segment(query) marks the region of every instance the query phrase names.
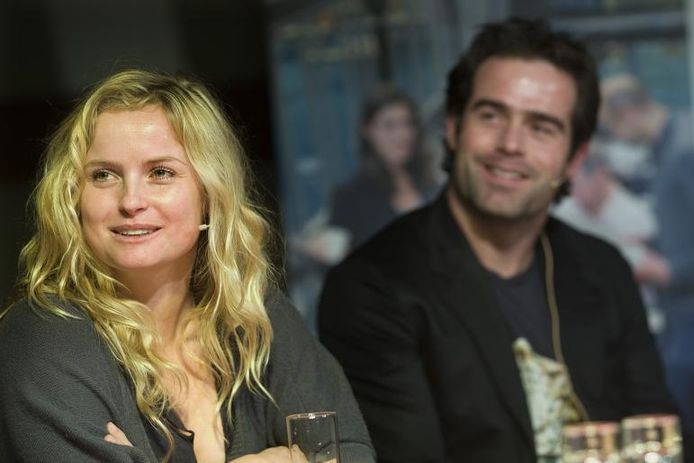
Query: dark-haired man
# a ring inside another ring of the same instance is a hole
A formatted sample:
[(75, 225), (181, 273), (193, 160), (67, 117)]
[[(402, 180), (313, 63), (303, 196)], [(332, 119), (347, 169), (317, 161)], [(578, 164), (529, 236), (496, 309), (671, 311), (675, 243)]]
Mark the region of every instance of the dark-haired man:
[(673, 411), (658, 354), (647, 326), (643, 306), (628, 265), (613, 247), (547, 217), (550, 204), (561, 194), (580, 165), (596, 123), (600, 92), (594, 62), (582, 45), (565, 35), (551, 31), (544, 22), (515, 19), (485, 26), (448, 76), (446, 138), (451, 158), (449, 185), (438, 201), (393, 223), (333, 270), (328, 277), (320, 305), (319, 326), (321, 340), (341, 362), (352, 384), (381, 462), (532, 462), (559, 457), (562, 424), (580, 420), (618, 420), (627, 415)]

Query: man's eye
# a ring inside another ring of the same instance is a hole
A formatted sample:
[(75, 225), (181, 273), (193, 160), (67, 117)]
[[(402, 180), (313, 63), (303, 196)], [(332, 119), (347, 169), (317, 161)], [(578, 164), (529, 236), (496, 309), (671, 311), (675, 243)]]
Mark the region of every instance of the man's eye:
[(497, 113), (493, 111), (481, 111), (478, 113), (478, 117), (483, 121), (493, 121), (498, 118), (497, 117)]
[(555, 135), (556, 131), (555, 127), (551, 126), (552, 125), (538, 123), (538, 124), (533, 124), (532, 129), (536, 134), (544, 136), (550, 136)]

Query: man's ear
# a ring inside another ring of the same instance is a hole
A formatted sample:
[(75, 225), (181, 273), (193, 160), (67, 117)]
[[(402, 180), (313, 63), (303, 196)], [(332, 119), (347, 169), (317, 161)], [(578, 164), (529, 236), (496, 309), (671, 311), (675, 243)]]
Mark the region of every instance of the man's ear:
[(589, 152), (589, 146), (590, 142), (588, 141), (579, 145), (574, 151), (573, 155), (569, 161), (565, 170), (565, 176), (567, 180), (573, 180), (574, 177), (587, 157)]

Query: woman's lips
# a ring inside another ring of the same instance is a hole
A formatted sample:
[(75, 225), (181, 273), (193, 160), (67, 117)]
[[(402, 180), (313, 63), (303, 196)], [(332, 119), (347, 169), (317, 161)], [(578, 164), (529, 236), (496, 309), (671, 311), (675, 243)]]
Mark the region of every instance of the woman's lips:
[(132, 225), (127, 226), (122, 226), (110, 228), (112, 232), (120, 236), (127, 237), (139, 237), (148, 236), (154, 233), (160, 229), (160, 227), (144, 225)]

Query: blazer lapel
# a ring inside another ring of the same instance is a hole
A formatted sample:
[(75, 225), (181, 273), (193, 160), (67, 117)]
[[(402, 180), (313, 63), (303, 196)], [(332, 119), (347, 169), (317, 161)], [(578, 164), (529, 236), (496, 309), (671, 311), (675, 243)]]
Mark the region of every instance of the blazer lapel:
[(571, 378), (573, 387), (579, 398), (598, 395), (601, 388), (601, 376), (594, 373), (601, 370), (600, 362), (604, 361), (603, 342), (600, 331), (595, 329), (595, 320), (600, 320), (606, 315), (602, 312), (601, 295), (598, 282), (594, 281), (594, 276), (587, 272), (579, 260), (568, 252), (559, 232), (552, 232), (558, 226), (550, 222), (548, 229), (555, 260), (555, 267), (562, 270), (555, 272), (554, 278), (560, 325), (560, 333), (562, 349)]
[(487, 280), (487, 276), (454, 220), (448, 207), (444, 196), (436, 203), (430, 230), (434, 249), (431, 255), (431, 265), (445, 286), (443, 296), (444, 302), (450, 310), (459, 320), (478, 348), (478, 354), (494, 384), (499, 396), (530, 445), (534, 449), (534, 436), (524, 390), (512, 348), (513, 336), (509, 326), (498, 304)]

